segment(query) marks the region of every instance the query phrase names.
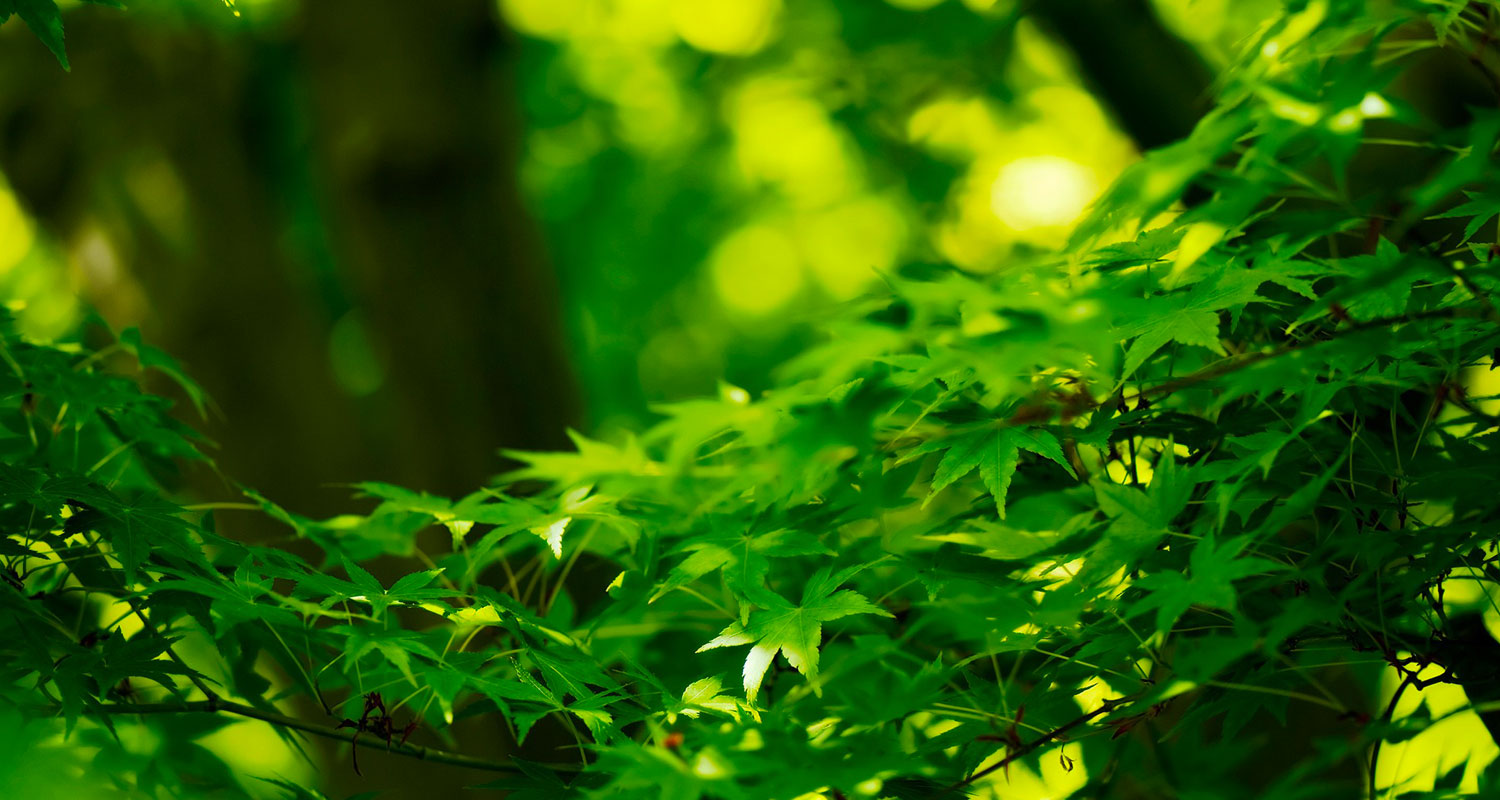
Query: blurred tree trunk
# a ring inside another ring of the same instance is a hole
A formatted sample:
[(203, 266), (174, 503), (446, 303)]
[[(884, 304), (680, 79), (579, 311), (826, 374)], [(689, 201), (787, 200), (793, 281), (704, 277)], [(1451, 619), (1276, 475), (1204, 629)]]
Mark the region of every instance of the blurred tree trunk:
[(1192, 47), (1164, 28), (1147, 0), (1043, 0), (1030, 4), (1027, 10), (1073, 53), (1085, 83), (1107, 106), (1118, 123), (1142, 150), (1163, 146), (1186, 136), (1210, 106), (1212, 73)]
[[(65, 75), (40, 48), (0, 47), (0, 74), (26, 77), (0, 83), (0, 166), (24, 203), (56, 239), (72, 249), (85, 292), (115, 326), (140, 323), (148, 339), (180, 357), (222, 406), (225, 420), (210, 425), (225, 473), (299, 510), (326, 514), (347, 506), (347, 494), (328, 483), (376, 479), (449, 494), (471, 491), (501, 467), (496, 447), (551, 447), (578, 415), (552, 278), (514, 185), (518, 142), (511, 53), (485, 0), (382, 5), (378, 12), (349, 0), (317, 0), (290, 26), (215, 31), (137, 12), (82, 7), (67, 18), (74, 70)], [(345, 346), (364, 335), (376, 364), (352, 392), (330, 369), (330, 336), (337, 329)]]
[[(369, 5), (348, 0), (315, 0), (279, 32), (209, 30), (149, 14), (83, 7), (67, 17), (73, 72), (66, 75), (41, 47), (0, 46), (0, 74), (26, 77), (0, 82), (0, 169), (45, 230), (70, 250), (82, 291), (115, 327), (139, 323), (148, 340), (180, 358), (223, 408), (223, 417), (208, 424), (223, 472), (300, 512), (326, 516), (349, 508), (348, 492), (332, 482), (382, 480), (450, 495), (471, 492), (502, 467), (497, 447), (557, 447), (579, 411), (562, 335), (557, 293), (535, 229), (519, 202), (515, 178), (519, 134), (511, 47), (497, 28), (490, 0)], [(416, 764), (366, 748), (357, 780), (330, 743), (319, 741), (325, 764), (349, 792), (379, 788), (405, 796), (457, 796), (462, 786), (494, 777)], [(332, 369), (329, 344), (334, 333), (366, 339), (383, 379), (352, 389)], [(496, 755), (512, 745), (496, 725), (469, 722), (456, 731), (465, 748)], [(285, 531), (244, 530), (233, 515), (219, 524), (251, 539)]]

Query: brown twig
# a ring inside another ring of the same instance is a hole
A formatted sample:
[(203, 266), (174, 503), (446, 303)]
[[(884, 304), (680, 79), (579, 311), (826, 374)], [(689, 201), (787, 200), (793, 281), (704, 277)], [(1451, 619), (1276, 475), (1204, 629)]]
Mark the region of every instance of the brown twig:
[(1062, 737), (1068, 732), (1129, 702), (1128, 698), (1119, 698), (1111, 700), (1106, 700), (1098, 709), (1082, 715), (1049, 732), (1015, 748), (999, 761), (973, 773), (967, 777), (948, 786), (937, 795), (940, 797), (949, 795), (981, 778), (1003, 769), (1015, 761)]
[[(220, 698), (215, 701), (194, 701), (178, 703), (104, 704), (85, 709), (84, 714), (105, 715), (140, 715), (186, 713), (224, 713), (262, 721), (269, 724), (326, 738), (349, 742), (360, 732), (356, 730), (308, 722), (278, 713), (266, 711), (240, 703)], [(520, 772), (519, 768), (512, 763), (482, 759), (446, 750), (407, 743), (393, 743), (387, 748), (388, 752), (406, 757), (491, 772)], [(561, 772), (577, 771), (575, 766), (547, 765), (549, 769)]]
[(1136, 398), (1146, 398), (1169, 395), (1181, 389), (1236, 372), (1258, 363), (1334, 341), (1349, 335), (1421, 321), (1435, 319), (1481, 318), (1479, 314), (1465, 313), (1463, 309), (1448, 308), (1431, 310), (1396, 316), (1379, 318), (1356, 322), (1334, 331), (1326, 338), (1288, 343), (1266, 350), (1255, 352), (1238, 359), (1228, 359), (1214, 363), (1189, 374), (1137, 392)]

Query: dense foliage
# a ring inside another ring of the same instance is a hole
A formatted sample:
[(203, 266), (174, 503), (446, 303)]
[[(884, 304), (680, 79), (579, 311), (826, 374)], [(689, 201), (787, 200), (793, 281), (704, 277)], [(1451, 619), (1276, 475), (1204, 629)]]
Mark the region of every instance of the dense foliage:
[[(1500, 648), (1494, 641), (1497, 530), (1496, 268), (1498, 111), (1479, 106), (1454, 119), (1429, 119), (1400, 90), (1413, 71), (1448, 58), (1500, 90), (1488, 53), (1500, 31), (1493, 3), (1311, 1), (1268, 20), (1220, 81), (1217, 104), (1187, 139), (1151, 153), (1124, 174), (1058, 252), (1016, 258), (992, 275), (910, 267), (828, 320), (825, 341), (785, 365), (776, 388), (757, 397), (726, 384), (717, 396), (659, 407), (660, 421), (637, 437), (606, 443), (575, 434), (576, 452), (511, 454), (526, 466), (459, 500), (368, 482), (355, 490), (377, 504), (368, 514), (309, 520), (247, 489), (248, 503), (180, 508), (156, 487), (173, 462), (207, 459), (195, 434), (120, 372), (134, 365), (167, 373), (200, 408), (208, 402), (172, 360), (129, 331), (98, 353), (2, 334), (4, 583), (0, 588), (4, 713), (37, 769), (9, 797), (77, 796), (92, 789), (146, 797), (263, 793), (252, 777), (297, 797), (320, 795), (275, 776), (239, 776), (196, 740), (241, 717), (350, 743), (350, 770), (377, 750), (506, 774), (485, 786), (520, 797), (933, 798), (956, 795), (1204, 798), (1431, 797), (1500, 790), (1489, 736), (1500, 736)], [(215, 533), (219, 514), (266, 513), (287, 526), (287, 543), (250, 545)], [(1463, 748), (1404, 772), (1397, 748), (1467, 718)], [(521, 749), (476, 748), (453, 728), (475, 718), (503, 727)], [(384, 556), (429, 558), (432, 568), (384, 581), (363, 566)], [(415, 540), (435, 525), (449, 532), (450, 552), (427, 556)], [(1458, 702), (1411, 702), (1459, 689)], [(534, 745), (564, 735), (567, 749)]]

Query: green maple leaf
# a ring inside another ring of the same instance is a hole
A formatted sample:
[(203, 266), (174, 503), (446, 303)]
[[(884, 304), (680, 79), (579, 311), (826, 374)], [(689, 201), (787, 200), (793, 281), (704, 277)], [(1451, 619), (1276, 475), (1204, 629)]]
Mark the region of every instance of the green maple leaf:
[(1124, 377), (1130, 376), (1152, 355), (1165, 345), (1173, 341), (1186, 345), (1207, 347), (1219, 355), (1226, 354), (1218, 340), (1220, 322), (1218, 313), (1210, 310), (1192, 307), (1189, 303), (1179, 301), (1178, 306), (1154, 316), (1151, 326), (1133, 341), (1125, 356)]
[(1463, 241), (1467, 242), (1488, 222), (1500, 214), (1500, 187), (1490, 187), (1478, 192), (1464, 192), (1468, 201), (1444, 212), (1434, 215), (1433, 219), (1468, 217), (1470, 220), (1465, 227)]
[(464, 498), (456, 503), (447, 498), (410, 490), (380, 482), (362, 482), (353, 485), (360, 493), (381, 499), (382, 503), (371, 515), (410, 513), (424, 515), (441, 524), (450, 532), (456, 549), (462, 547), (464, 538), (476, 523), (507, 525), (516, 521), (526, 511), (506, 502), (489, 503), (489, 495), (479, 492)]
[(1198, 282), (1187, 292), (1149, 298), (1132, 307), (1128, 318), (1132, 321), (1120, 326), (1116, 331), (1122, 340), (1134, 338), (1125, 355), (1122, 378), (1128, 378), (1154, 354), (1170, 342), (1208, 348), (1219, 356), (1227, 355), (1219, 340), (1220, 328), (1220, 312), (1248, 302), (1256, 298), (1259, 285), (1269, 278), (1243, 270), (1231, 271), (1225, 269), (1206, 280)]
[(61, 474), (51, 474), (28, 467), (0, 464), (0, 501), (27, 503), (39, 513), (58, 518), (63, 507), (69, 504), (81, 504), (95, 509), (111, 510), (120, 507), (119, 498), (84, 476)]
[(163, 638), (154, 636), (138, 635), (127, 640), (119, 636), (106, 639), (102, 647), (103, 662), (93, 674), (102, 685), (115, 685), (122, 679), (129, 677), (146, 678), (168, 688), (173, 686), (170, 676), (186, 674), (185, 669), (169, 660), (159, 658), (178, 638)]
[(1137, 586), (1152, 591), (1149, 595), (1131, 609), (1127, 616), (1133, 616), (1153, 608), (1157, 609), (1157, 630), (1168, 634), (1179, 617), (1194, 604), (1233, 612), (1237, 607), (1237, 594), (1232, 581), (1278, 570), (1288, 569), (1287, 565), (1256, 557), (1239, 557), (1253, 537), (1244, 536), (1219, 544), (1210, 536), (1199, 541), (1190, 554), (1188, 573), (1164, 572), (1147, 576), (1137, 581)]
[(60, 11), (53, 0), (0, 0), (0, 23), (4, 22), (13, 13), (19, 16), (32, 32), (54, 55), (66, 71), (70, 69), (64, 46), (64, 37)]
[[(160, 349), (145, 343), (138, 328), (132, 327), (122, 331), (119, 337), (119, 344), (136, 357), (142, 369), (152, 368), (162, 372), (180, 387), (188, 397), (201, 418), (207, 419), (207, 409), (211, 401), (206, 392), (188, 376), (178, 361)], [(67, 67), (66, 59), (59, 50), (54, 50)]]
[(1480, 180), (1492, 169), (1491, 156), (1500, 137), (1500, 115), (1490, 110), (1475, 108), (1473, 121), (1468, 127), (1465, 145), (1458, 149), (1454, 157), (1435, 175), (1424, 182), (1412, 195), (1411, 209), (1406, 213), (1415, 214), (1429, 208), (1462, 186)]
[(737, 722), (740, 718), (741, 701), (728, 695), (721, 694), (722, 682), (718, 676), (712, 676), (694, 682), (687, 687), (682, 694), (680, 703), (676, 703), (668, 713), (669, 722), (674, 722), (677, 713), (694, 719), (699, 717), (702, 710), (709, 710), (732, 716)]
[(790, 664), (811, 681), (815, 692), (820, 692), (816, 679), (823, 623), (855, 614), (891, 615), (854, 590), (833, 590), (862, 566), (832, 574), (827, 569), (821, 570), (805, 585), (801, 605), (794, 605), (771, 592), (765, 592), (766, 599), (775, 604), (770, 607), (752, 612), (747, 624), (734, 623), (696, 651), (752, 644), (743, 669), (744, 687), (749, 701), (753, 702), (768, 668), (777, 653), (782, 653)]
[(637, 440), (633, 436), (618, 446), (590, 439), (569, 428), (566, 433), (576, 447), (575, 451), (538, 451), (502, 450), (503, 456), (525, 463), (526, 467), (509, 472), (502, 478), (507, 481), (542, 480), (561, 485), (591, 484), (603, 478), (618, 475), (648, 475), (658, 473), (659, 467), (646, 454)]
[(779, 528), (768, 532), (717, 530), (683, 544), (682, 550), (690, 553), (669, 575), (652, 594), (650, 602), (654, 602), (663, 596), (717, 570), (722, 570), (726, 581), (732, 590), (743, 595), (763, 585), (771, 567), (770, 557), (794, 557), (814, 554), (833, 555), (816, 537), (804, 532), (785, 528)]
[(119, 559), (127, 583), (134, 583), (139, 575), (141, 565), (151, 559), (153, 553), (168, 553), (182, 559), (198, 562), (202, 560), (202, 552), (190, 537), (191, 525), (180, 516), (182, 509), (168, 500), (139, 490), (101, 507), (79, 512), (69, 519), (68, 528), (72, 530), (92, 529), (97, 531), (111, 543), (115, 557)]
[[(1056, 438), (1045, 430), (1033, 428), (1002, 427), (997, 429), (982, 430), (962, 437), (948, 448), (933, 477), (928, 502), (940, 491), (977, 468), (984, 485), (995, 499), (998, 514), (1003, 520), (1008, 489), (1019, 462), (1019, 451), (1025, 450), (1042, 456), (1062, 466), (1070, 475), (1074, 474)], [(924, 447), (910, 454), (906, 460), (934, 448)]]
[(1172, 448), (1167, 448), (1156, 464), (1150, 485), (1146, 490), (1112, 483), (1107, 480), (1096, 478), (1094, 482), (1095, 498), (1099, 508), (1110, 520), (1104, 536), (1094, 550), (1094, 555), (1085, 566), (1082, 576), (1096, 580), (1123, 566), (1132, 565), (1144, 554), (1152, 550), (1170, 531), (1173, 521), (1186, 507), (1198, 478), (1188, 471), (1178, 466)]
[[(64, 46), (64, 34), (60, 11), (54, 0), (0, 0), (0, 24), (5, 23), (12, 14), (18, 15), (33, 33), (54, 55), (64, 69), (70, 71), (70, 66)], [(122, 0), (81, 0), (86, 3), (124, 9)]]

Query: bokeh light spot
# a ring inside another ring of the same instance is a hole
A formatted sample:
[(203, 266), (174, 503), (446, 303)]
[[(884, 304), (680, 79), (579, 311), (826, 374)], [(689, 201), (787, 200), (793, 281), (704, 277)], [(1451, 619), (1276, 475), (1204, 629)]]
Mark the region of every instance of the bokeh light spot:
[(568, 39), (588, 18), (589, 0), (501, 0), (500, 7), (502, 18), (517, 31), (542, 38), (557, 40)]
[(1000, 125), (995, 113), (985, 99), (977, 97), (948, 97), (929, 102), (911, 115), (907, 127), (907, 134), (912, 141), (922, 143), (936, 152), (949, 156), (963, 156), (972, 157), (1000, 139)]
[(1371, 92), (1365, 95), (1359, 105), (1359, 111), (1366, 118), (1379, 118), (1391, 116), (1394, 112), (1389, 103), (1379, 94)]
[(844, 140), (830, 122), (823, 106), (801, 93), (795, 82), (775, 79), (761, 79), (747, 83), (729, 103), (729, 117), (735, 136), (737, 160), (744, 175), (751, 181), (774, 184), (791, 199), (806, 205), (824, 203), (849, 194), (857, 183)]
[(1162, 21), (1178, 36), (1193, 42), (1211, 42), (1220, 36), (1228, 19), (1229, 0), (1155, 0), (1155, 8)]
[(312, 768), (277, 732), (275, 728), (257, 721), (243, 721), (222, 728), (200, 739), (198, 743), (212, 751), (238, 773), (252, 775), (276, 775), (305, 784), (312, 776)]
[(0, 182), (0, 274), (7, 272), (31, 249), (33, 236), (31, 226), (8, 187)]
[(893, 204), (877, 197), (865, 196), (807, 217), (798, 227), (798, 241), (812, 276), (828, 295), (840, 300), (852, 298), (877, 280), (880, 273), (893, 269), (902, 249), (906, 236), (906, 218)]
[(711, 259), (711, 271), (715, 289), (726, 306), (735, 311), (758, 315), (773, 311), (789, 302), (802, 289), (803, 279), (801, 260), (792, 239), (779, 229), (765, 224), (755, 224), (736, 231), (720, 242)]
[(780, 10), (780, 0), (678, 0), (672, 7), (672, 21), (679, 36), (692, 47), (707, 52), (726, 55), (748, 55), (761, 49), (772, 38)]
[(1076, 220), (1099, 192), (1098, 182), (1090, 169), (1074, 161), (1056, 156), (1045, 155), (1014, 160), (1002, 168), (992, 187), (991, 210), (1005, 224), (1015, 230), (1064, 226)]

